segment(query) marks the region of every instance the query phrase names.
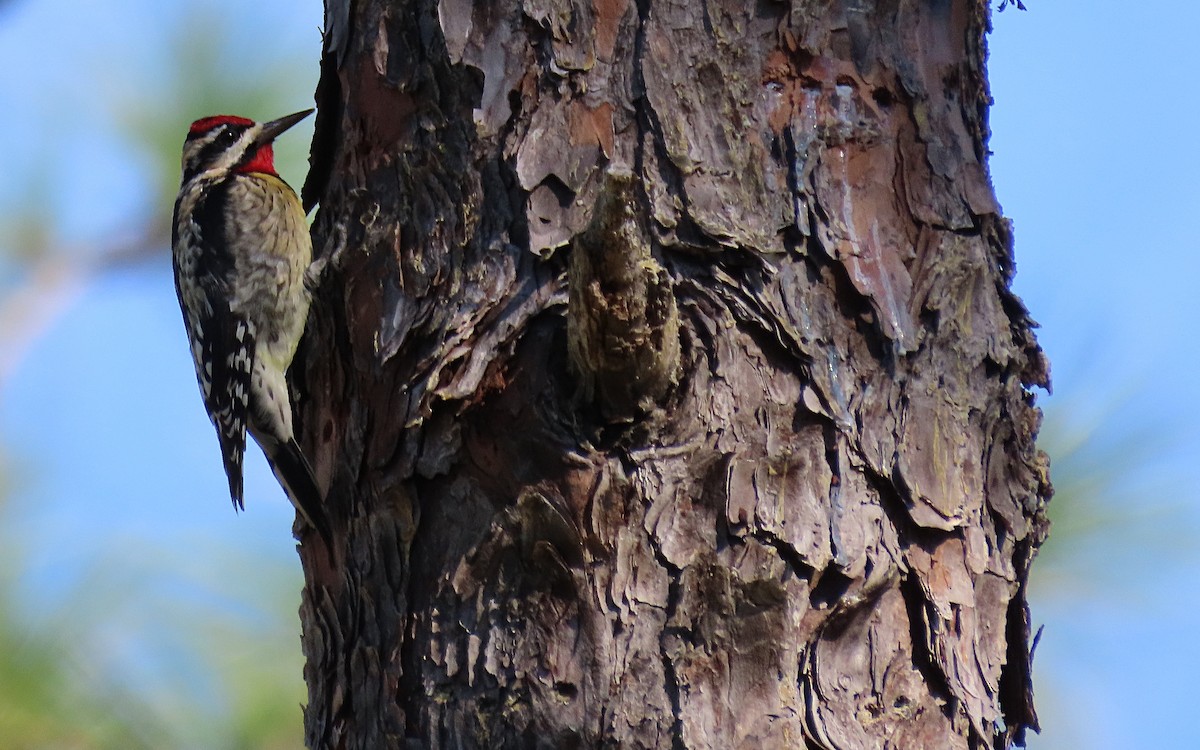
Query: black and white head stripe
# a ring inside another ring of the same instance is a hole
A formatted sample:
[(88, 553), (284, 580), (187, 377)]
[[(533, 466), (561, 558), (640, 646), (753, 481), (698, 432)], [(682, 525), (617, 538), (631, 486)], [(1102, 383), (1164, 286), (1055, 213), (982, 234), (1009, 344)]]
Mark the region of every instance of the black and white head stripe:
[(185, 183), (202, 173), (210, 171), (221, 173), (231, 170), (252, 155), (261, 126), (248, 119), (229, 116), (222, 116), (195, 121), (184, 143), (182, 161), (182, 181)]

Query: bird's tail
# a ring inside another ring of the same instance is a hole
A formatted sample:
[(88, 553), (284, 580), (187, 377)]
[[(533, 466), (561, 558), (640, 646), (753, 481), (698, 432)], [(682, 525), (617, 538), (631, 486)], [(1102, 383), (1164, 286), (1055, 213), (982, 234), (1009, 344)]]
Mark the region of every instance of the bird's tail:
[(275, 475), (280, 482), (292, 503), (308, 524), (317, 530), (328, 548), (332, 550), (332, 535), (324, 509), (324, 499), (310, 464), (294, 438), (285, 441), (258, 440)]
[(230, 494), (235, 510), (244, 510), (243, 495), (243, 458), (246, 440), (246, 429), (243, 422), (239, 424), (228, 420), (222, 421), (213, 419), (217, 430), (225, 471), (228, 481)]

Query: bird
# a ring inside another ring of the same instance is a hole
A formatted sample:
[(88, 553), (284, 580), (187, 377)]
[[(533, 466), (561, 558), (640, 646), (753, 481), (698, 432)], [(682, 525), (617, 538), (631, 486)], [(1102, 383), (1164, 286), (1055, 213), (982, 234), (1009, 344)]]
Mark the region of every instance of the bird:
[(279, 177), (274, 164), (273, 141), (311, 113), (310, 109), (265, 122), (229, 115), (206, 116), (191, 123), (182, 149), (182, 177), (172, 219), (172, 262), (175, 285), (205, 410), (216, 428), (234, 510), (243, 510), (243, 464), (247, 430), (262, 449), (272, 470), (301, 516), (329, 545), (331, 537), (323, 507), (323, 495), (310, 464), (297, 442), (286, 374), (304, 331), (311, 300), (306, 283), (313, 253), (305, 213), (293, 189)]

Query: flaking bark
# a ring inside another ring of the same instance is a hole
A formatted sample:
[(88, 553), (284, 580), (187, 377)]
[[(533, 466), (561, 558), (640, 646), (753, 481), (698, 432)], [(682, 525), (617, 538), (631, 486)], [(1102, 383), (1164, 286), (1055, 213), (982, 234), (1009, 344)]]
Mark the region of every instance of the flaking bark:
[(468, 0), (329, 0), (309, 200), (321, 201), (313, 233), (320, 253), (342, 252), (324, 275), (294, 375), (302, 395), (302, 442), (324, 487), (338, 543), (330, 559), (303, 547), (307, 741), (312, 748), (1004, 748), (1036, 724), (1029, 674), (1028, 568), (1046, 533), (1047, 465), (1034, 443), (1040, 418), (1030, 389), (1049, 380), (1027, 313), (1011, 292), (1012, 238), (987, 179), (984, 2), (724, 2), (720, 0), (534, 0), (505, 4)]

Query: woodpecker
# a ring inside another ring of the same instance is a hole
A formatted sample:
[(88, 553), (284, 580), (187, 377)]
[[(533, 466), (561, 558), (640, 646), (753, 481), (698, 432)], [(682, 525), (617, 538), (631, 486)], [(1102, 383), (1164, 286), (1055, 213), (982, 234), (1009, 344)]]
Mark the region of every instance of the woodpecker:
[(174, 280), (204, 405), (218, 435), (234, 509), (243, 509), (243, 456), (249, 429), (299, 514), (329, 543), (330, 537), (322, 509), (322, 495), (310, 465), (296, 441), (286, 373), (304, 330), (310, 302), (305, 282), (312, 259), (312, 248), (304, 210), (294, 191), (275, 172), (272, 143), (274, 139), (313, 111), (308, 110), (263, 123), (224, 114), (193, 121), (183, 146), (181, 187), (174, 208), (172, 240)]

